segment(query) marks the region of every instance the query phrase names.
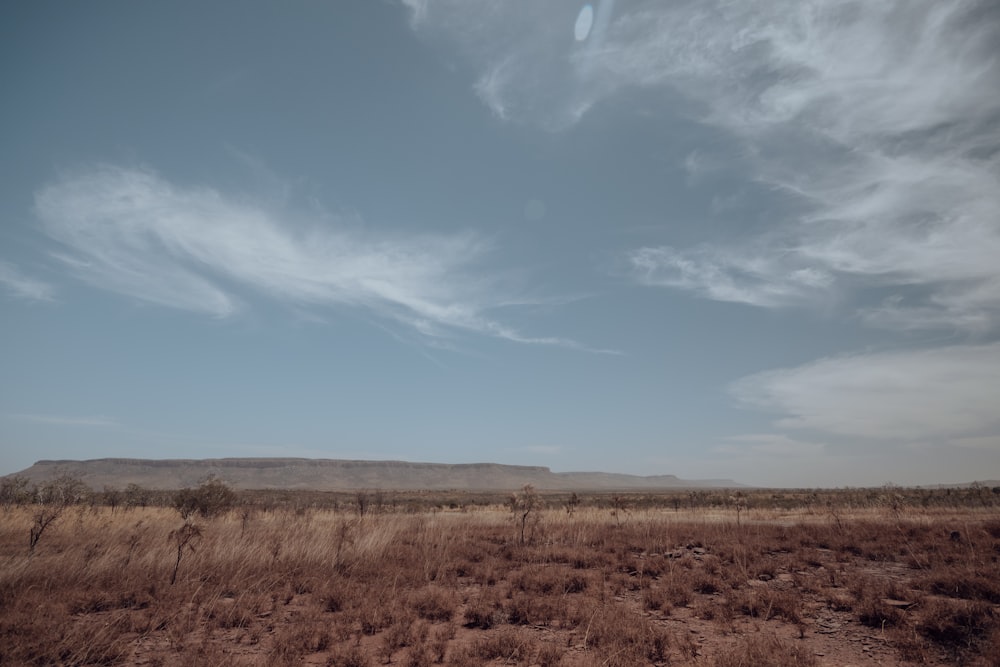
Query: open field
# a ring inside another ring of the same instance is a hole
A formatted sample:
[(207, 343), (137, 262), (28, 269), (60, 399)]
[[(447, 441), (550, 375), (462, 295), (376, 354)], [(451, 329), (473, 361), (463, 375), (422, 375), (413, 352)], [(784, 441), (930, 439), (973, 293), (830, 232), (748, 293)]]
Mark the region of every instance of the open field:
[[(782, 665), (945, 664), (1000, 665), (1000, 516), (992, 489), (931, 492), (884, 489), (840, 492), (749, 492), (710, 503), (708, 494), (601, 496), (540, 495), (523, 491), (506, 505), (503, 495), (349, 494), (338, 496), (243, 494), (234, 506), (184, 521), (174, 507), (88, 504), (9, 504), (0, 513), (0, 663), (99, 665), (483, 665)], [(56, 518), (35, 537), (40, 511), (56, 511)]]

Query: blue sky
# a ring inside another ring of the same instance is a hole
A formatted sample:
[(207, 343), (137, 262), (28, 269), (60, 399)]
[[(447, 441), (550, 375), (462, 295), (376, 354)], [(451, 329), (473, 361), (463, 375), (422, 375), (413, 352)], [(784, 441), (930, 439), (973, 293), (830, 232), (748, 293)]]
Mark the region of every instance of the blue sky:
[(7, 3), (0, 11), (0, 377), (0, 473), (14, 472), (41, 458), (286, 456), (506, 463), (696, 478), (725, 477), (757, 485), (826, 486), (935, 483), (1000, 478), (1000, 10), (989, 1), (850, 1), (496, 2), (481, 0), (356, 1), (350, 2)]

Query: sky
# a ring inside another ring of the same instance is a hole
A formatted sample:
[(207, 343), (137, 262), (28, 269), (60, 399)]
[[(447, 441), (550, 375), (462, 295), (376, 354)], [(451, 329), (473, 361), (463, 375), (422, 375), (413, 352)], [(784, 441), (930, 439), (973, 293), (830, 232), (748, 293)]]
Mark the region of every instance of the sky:
[(516, 464), (797, 487), (951, 483), (1000, 478), (1000, 4), (987, 0), (702, 0), (642, 1), (346, 0), (342, 2), (41, 2), (0, 6), (0, 474), (15, 472), (39, 459), (301, 457)]

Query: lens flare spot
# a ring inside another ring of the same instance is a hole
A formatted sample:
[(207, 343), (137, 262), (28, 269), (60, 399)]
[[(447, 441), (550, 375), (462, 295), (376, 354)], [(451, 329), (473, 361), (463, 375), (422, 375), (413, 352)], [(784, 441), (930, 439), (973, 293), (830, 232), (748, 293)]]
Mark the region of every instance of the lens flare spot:
[(594, 10), (590, 4), (586, 4), (581, 9), (577, 17), (574, 28), (574, 33), (576, 41), (584, 41), (590, 35), (594, 20)]

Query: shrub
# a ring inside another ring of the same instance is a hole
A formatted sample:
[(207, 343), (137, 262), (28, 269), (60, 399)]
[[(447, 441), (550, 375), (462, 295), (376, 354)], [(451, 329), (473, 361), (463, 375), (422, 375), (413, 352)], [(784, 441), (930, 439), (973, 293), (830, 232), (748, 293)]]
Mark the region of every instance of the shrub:
[(974, 641), (984, 636), (992, 626), (993, 619), (990, 605), (982, 602), (975, 602), (944, 600), (929, 600), (923, 608), (918, 626), (918, 631), (936, 643), (955, 648), (969, 648)]
[(506, 661), (520, 659), (526, 654), (529, 644), (513, 628), (505, 628), (477, 641), (472, 644), (470, 653), (484, 661), (500, 658)]
[(818, 664), (816, 658), (806, 646), (789, 645), (773, 635), (754, 635), (741, 640), (734, 646), (716, 656), (714, 664), (718, 667), (745, 667), (749, 665), (756, 667), (811, 667)]
[(0, 505), (7, 509), (14, 505), (25, 505), (30, 499), (31, 495), (28, 489), (28, 479), (24, 477), (14, 475), (0, 479)]
[(565, 650), (553, 643), (545, 642), (540, 646), (537, 662), (540, 667), (555, 667), (561, 664)]
[(330, 667), (370, 667), (370, 661), (358, 646), (351, 646), (335, 650), (326, 663)]
[(123, 493), (124, 500), (126, 509), (133, 509), (137, 507), (145, 508), (149, 504), (151, 493), (136, 483), (129, 483), (126, 487)]
[(191, 516), (196, 513), (205, 518), (209, 518), (230, 510), (236, 502), (236, 494), (226, 483), (221, 480), (213, 478), (204, 482), (196, 489), (186, 488), (177, 492), (173, 499), (173, 506), (180, 514), (182, 519), (186, 520)]
[(465, 627), (476, 628), (486, 630), (507, 622), (508, 618), (501, 602), (495, 596), (487, 595), (481, 595), (480, 597), (470, 602), (465, 612)]
[(411, 595), (411, 605), (420, 617), (432, 621), (448, 621), (452, 620), (456, 603), (454, 595), (440, 588), (425, 587)]

